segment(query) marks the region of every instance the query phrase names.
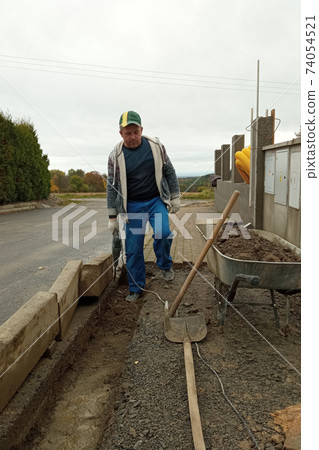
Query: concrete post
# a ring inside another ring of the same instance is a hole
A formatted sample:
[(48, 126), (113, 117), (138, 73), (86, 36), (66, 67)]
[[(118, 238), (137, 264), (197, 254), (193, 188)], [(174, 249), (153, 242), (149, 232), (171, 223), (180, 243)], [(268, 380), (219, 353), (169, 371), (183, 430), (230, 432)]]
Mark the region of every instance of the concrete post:
[(236, 170), (235, 159), (235, 152), (240, 151), (244, 148), (245, 144), (245, 135), (234, 135), (232, 138), (232, 143), (231, 150), (232, 160), (231, 181), (234, 183), (239, 183), (244, 182), (237, 169)]
[(226, 181), (230, 180), (230, 145), (221, 145), (221, 174), (222, 180)]
[(221, 150), (219, 149), (220, 150), (215, 150), (214, 156), (214, 160), (215, 174), (221, 176)]
[(253, 226), (258, 229), (263, 229), (263, 208), (264, 186), (264, 155), (262, 151), (262, 147), (273, 143), (273, 116), (268, 117), (259, 117), (252, 125), (251, 156), (250, 182), (251, 186), (251, 195), (253, 211)]

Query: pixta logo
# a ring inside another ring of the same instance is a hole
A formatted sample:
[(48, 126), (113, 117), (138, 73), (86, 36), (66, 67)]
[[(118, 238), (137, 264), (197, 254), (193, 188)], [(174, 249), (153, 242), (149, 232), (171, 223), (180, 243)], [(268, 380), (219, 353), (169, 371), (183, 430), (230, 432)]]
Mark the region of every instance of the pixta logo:
[[(226, 240), (231, 236), (239, 236), (240, 233), (244, 239), (252, 239), (247, 228), (251, 224), (244, 225), (243, 221), (239, 213), (232, 213), (227, 221), (226, 219), (221, 239)], [(222, 213), (196, 213), (196, 220), (198, 224), (206, 225), (206, 233), (205, 233), (207, 237), (211, 236), (215, 227), (220, 219), (222, 219), (223, 215)]]
[[(81, 225), (89, 221), (93, 216), (97, 214), (97, 211), (91, 210), (83, 206), (78, 206), (74, 203), (71, 203), (56, 213), (52, 217), (52, 240), (59, 242), (59, 231), (61, 227), (62, 245), (71, 246), (76, 249), (80, 249), (80, 229)], [(83, 243), (87, 242), (97, 234), (97, 221), (95, 220), (91, 222), (91, 231), (84, 236)], [(72, 244), (70, 244), (70, 234), (72, 238)], [(78, 216), (82, 217), (77, 218)]]

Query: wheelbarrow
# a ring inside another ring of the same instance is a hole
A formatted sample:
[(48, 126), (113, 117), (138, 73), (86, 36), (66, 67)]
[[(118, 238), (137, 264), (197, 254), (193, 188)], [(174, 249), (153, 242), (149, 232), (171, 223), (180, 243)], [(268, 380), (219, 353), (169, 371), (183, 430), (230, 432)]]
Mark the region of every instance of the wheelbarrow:
[[(273, 262), (246, 260), (235, 259), (221, 253), (219, 249), (213, 244), (207, 254), (207, 264), (209, 268), (215, 275), (215, 281), (217, 305), (217, 319), (221, 333), (223, 330), (227, 307), (227, 303), (234, 300), (238, 288), (249, 288), (268, 289), (270, 292), (276, 327), (280, 334), (287, 335), (289, 330), (290, 300), (289, 296), (301, 292), (301, 262)], [(300, 257), (301, 253), (300, 249), (273, 233), (267, 231), (254, 229), (254, 232), (272, 242), (279, 243), (283, 246), (291, 250), (296, 256)], [(275, 299), (274, 290), (284, 295), (286, 299), (286, 312), (285, 323), (283, 327), (280, 324), (278, 313), (278, 307)], [(205, 234), (205, 226), (198, 224), (197, 228), (201, 235), (204, 243), (208, 240)]]

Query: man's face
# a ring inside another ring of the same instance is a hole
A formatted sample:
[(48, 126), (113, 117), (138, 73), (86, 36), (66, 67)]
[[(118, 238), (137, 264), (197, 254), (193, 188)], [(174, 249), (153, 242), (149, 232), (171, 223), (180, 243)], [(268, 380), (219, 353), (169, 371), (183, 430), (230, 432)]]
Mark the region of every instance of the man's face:
[(124, 141), (124, 145), (128, 148), (133, 149), (137, 148), (141, 143), (142, 139), (142, 134), (143, 128), (137, 125), (133, 124), (132, 124), (125, 127), (120, 130), (120, 134), (122, 137)]

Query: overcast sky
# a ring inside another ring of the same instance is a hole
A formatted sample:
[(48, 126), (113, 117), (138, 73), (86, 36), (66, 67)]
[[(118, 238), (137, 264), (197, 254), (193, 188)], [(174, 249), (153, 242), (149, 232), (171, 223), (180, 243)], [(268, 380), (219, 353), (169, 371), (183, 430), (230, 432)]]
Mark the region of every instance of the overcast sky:
[(300, 124), (300, 0), (239, 1), (229, 0), (90, 0), (3, 0), (1, 4), (0, 27), (0, 109), (15, 119), (27, 119), (35, 125), (41, 147), (50, 159), (50, 169), (59, 169), (67, 172), (70, 168), (106, 172), (107, 156), (119, 139), (118, 124), (120, 113), (132, 109), (141, 115), (145, 134), (160, 137), (179, 175), (198, 175), (213, 172), (213, 151), (224, 144), (229, 144), (233, 135), (246, 133), (246, 146), (251, 138), (246, 128), (250, 125), (251, 107), (256, 112), (256, 88), (257, 60), (260, 59), (260, 115), (264, 115), (266, 109), (275, 109), (278, 127), (274, 142), (280, 142), (294, 138)]

